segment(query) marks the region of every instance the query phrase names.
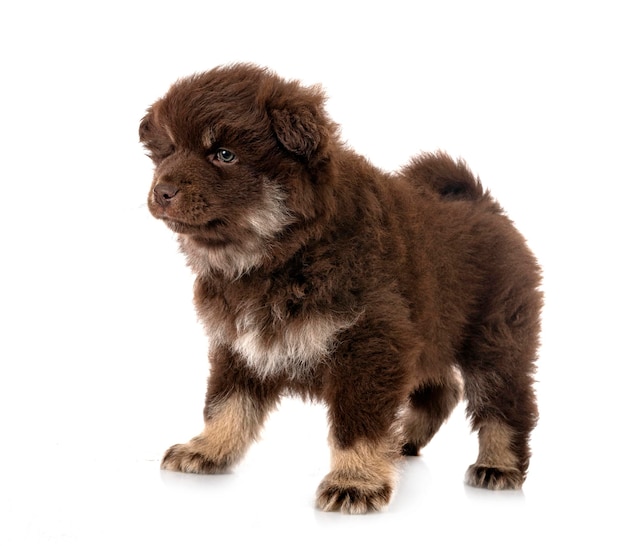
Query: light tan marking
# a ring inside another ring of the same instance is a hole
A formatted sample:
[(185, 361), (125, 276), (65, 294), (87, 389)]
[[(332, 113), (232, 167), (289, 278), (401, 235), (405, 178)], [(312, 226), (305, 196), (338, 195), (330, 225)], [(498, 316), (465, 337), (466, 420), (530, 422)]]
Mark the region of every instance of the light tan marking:
[(257, 204), (255, 209), (242, 216), (237, 223), (247, 234), (240, 240), (224, 246), (209, 247), (199, 246), (193, 242), (193, 238), (186, 235), (180, 235), (179, 240), (181, 248), (187, 257), (188, 266), (199, 276), (218, 270), (235, 279), (261, 264), (270, 252), (269, 244), (273, 238), (292, 222), (293, 218), (285, 203), (285, 196), (278, 186), (267, 179), (264, 183), (262, 200)]
[(478, 434), (479, 440), (479, 452), (476, 465), (491, 467), (497, 468), (501, 470), (517, 470), (517, 465), (518, 461), (511, 449), (512, 432), (508, 426), (499, 422), (488, 422), (481, 426)]
[(267, 332), (263, 332), (260, 326), (263, 322), (255, 318), (255, 313), (251, 312), (242, 316), (237, 322), (238, 335), (233, 344), (233, 348), (259, 376), (264, 377), (282, 372), (294, 378), (305, 375), (321, 360), (329, 354), (333, 347), (337, 334), (355, 322), (347, 319), (335, 319), (324, 315), (313, 316), (298, 323), (285, 322), (278, 327), (271, 339), (267, 341)]
[(271, 239), (293, 221), (293, 216), (290, 212), (285, 204), (286, 197), (284, 191), (269, 179), (264, 179), (263, 184), (263, 200), (261, 206), (257, 207), (252, 213), (247, 216), (245, 220), (247, 227), (264, 239)]
[(166, 133), (172, 144), (176, 144), (176, 139), (175, 141), (174, 135), (170, 128), (167, 124), (163, 124), (163, 127)]
[(396, 467), (394, 463), (396, 456), (396, 449), (392, 450), (389, 445), (372, 444), (366, 441), (359, 441), (352, 447), (348, 449), (341, 449), (331, 446), (331, 467), (333, 472), (337, 473), (339, 480), (345, 480), (344, 485), (353, 486), (357, 483), (365, 487), (375, 488), (394, 481), (396, 473)]
[(493, 490), (512, 489), (520, 489), (524, 481), (524, 474), (519, 468), (519, 462), (517, 457), (511, 449), (511, 441), (513, 437), (513, 431), (506, 425), (497, 421), (491, 421), (482, 425), (479, 431), (479, 453), (476, 463), (470, 466), (466, 473), (466, 483), (472, 486), (485, 488)]
[(266, 256), (265, 242), (261, 241), (256, 237), (252, 237), (243, 243), (230, 245), (224, 247), (208, 248), (197, 245), (192, 238), (186, 235), (179, 235), (180, 246), (187, 258), (187, 263), (194, 273), (201, 275), (210, 274), (214, 271), (220, 271), (232, 278), (235, 279), (261, 264)]
[(173, 446), (165, 455), (162, 465), (165, 469), (194, 473), (208, 473), (224, 471), (241, 459), (249, 446), (257, 437), (263, 423), (263, 417), (248, 398), (242, 395), (234, 395), (216, 404), (212, 416), (206, 421), (204, 431), (186, 444)]
[(238, 453), (242, 454), (251, 442), (255, 440), (262, 425), (262, 417), (248, 398), (242, 395), (233, 395), (218, 405), (214, 415), (206, 422), (204, 432), (197, 437), (196, 442), (202, 446), (202, 450), (210, 457), (218, 460), (230, 457)]
[(207, 128), (204, 132), (202, 136), (202, 143), (205, 148), (208, 149), (212, 148), (213, 145), (215, 140), (215, 135), (212, 129), (213, 128)]
[(321, 510), (328, 511), (340, 510), (345, 513), (356, 514), (364, 513), (370, 510), (379, 510), (385, 507), (388, 502), (395, 484), (397, 471), (395, 462), (398, 458), (398, 450), (394, 442), (372, 443), (364, 440), (356, 443), (350, 449), (341, 449), (331, 445), (331, 471), (324, 479), (318, 489), (317, 505)]

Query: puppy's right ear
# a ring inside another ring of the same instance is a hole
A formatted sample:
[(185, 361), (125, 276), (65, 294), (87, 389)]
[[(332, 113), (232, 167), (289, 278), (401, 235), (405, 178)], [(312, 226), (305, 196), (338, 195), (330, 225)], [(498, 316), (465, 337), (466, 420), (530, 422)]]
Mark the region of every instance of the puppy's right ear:
[(319, 147), (326, 135), (326, 131), (323, 122), (317, 119), (315, 114), (306, 107), (302, 106), (295, 109), (285, 108), (272, 110), (270, 114), (272, 121), (273, 128), (278, 139), (287, 150), (297, 155), (310, 159)]

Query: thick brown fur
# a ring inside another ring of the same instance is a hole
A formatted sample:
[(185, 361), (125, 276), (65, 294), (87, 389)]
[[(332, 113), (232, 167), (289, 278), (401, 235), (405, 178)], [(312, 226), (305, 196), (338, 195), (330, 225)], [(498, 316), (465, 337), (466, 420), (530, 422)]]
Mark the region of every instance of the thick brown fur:
[(529, 437), (538, 416), (533, 388), (541, 303), (539, 267), (520, 234), (464, 163), (441, 153), (419, 155), (397, 174), (383, 173), (343, 144), (325, 110), (321, 89), (283, 80), (268, 70), (249, 65), (232, 65), (182, 79), (150, 107), (140, 126), (140, 139), (156, 165), (148, 202), (150, 212), (178, 234), (180, 245), (196, 275), (195, 304), (210, 341), (210, 373), (202, 433), (187, 444), (172, 446), (161, 462), (164, 469), (202, 473), (223, 472), (241, 459), (282, 394), (296, 394), (322, 401), (328, 406), (332, 468), (318, 490), (318, 508), (356, 514), (385, 507), (392, 495), (399, 455), (418, 455), (464, 394), (469, 418), (479, 437), (479, 457), (466, 473), (468, 484), (494, 489), (522, 487), (530, 458)]

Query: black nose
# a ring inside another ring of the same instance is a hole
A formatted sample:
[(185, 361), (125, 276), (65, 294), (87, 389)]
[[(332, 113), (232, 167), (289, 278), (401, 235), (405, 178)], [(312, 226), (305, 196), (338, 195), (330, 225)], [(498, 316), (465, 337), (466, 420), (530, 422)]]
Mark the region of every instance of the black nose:
[(168, 207), (171, 202), (179, 191), (179, 188), (171, 184), (165, 183), (159, 183), (154, 187), (153, 191), (155, 199), (157, 203), (164, 207)]

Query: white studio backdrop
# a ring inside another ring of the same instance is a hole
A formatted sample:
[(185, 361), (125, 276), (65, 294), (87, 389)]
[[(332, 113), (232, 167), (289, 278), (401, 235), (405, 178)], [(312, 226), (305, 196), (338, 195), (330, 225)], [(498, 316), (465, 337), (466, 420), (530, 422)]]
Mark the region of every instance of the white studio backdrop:
[[(265, 2), (24, 2), (0, 7), (1, 115), (0, 419), (2, 430), (0, 458), (6, 477), (0, 491), (0, 544), (105, 543), (123, 536), (147, 544), (165, 538), (212, 539), (211, 529), (234, 530), (236, 535), (295, 541), (284, 521), (293, 521), (310, 541), (383, 536), (446, 537), (473, 543), (576, 537), (614, 545), (625, 541), (620, 512), (625, 488), (619, 437), (623, 428), (624, 231), (625, 22), (619, 2), (347, 2), (322, 0), (312, 4), (270, 0)], [(534, 456), (524, 495), (486, 495), (463, 487), (462, 475), (475, 456), (476, 444), (459, 409), (419, 460), (407, 466), (388, 514), (347, 520), (313, 510), (314, 489), (328, 467), (324, 409), (287, 399), (245, 461), (232, 475), (208, 479), (160, 473), (157, 461), (166, 447), (199, 432), (206, 374), (206, 340), (191, 305), (191, 277), (169, 231), (150, 217), (145, 204), (152, 168), (137, 141), (137, 125), (146, 108), (178, 77), (235, 61), (256, 62), (307, 84), (322, 83), (328, 95), (327, 108), (351, 146), (385, 170), (395, 170), (417, 152), (441, 149), (465, 158), (527, 237), (544, 268), (546, 303), (537, 388), (542, 418), (533, 439)]]

